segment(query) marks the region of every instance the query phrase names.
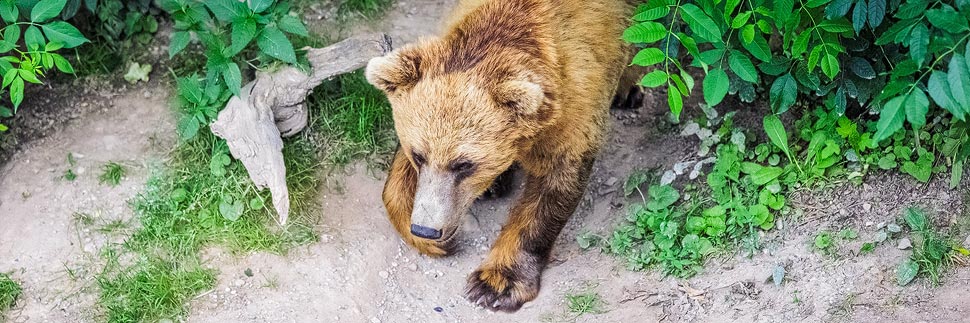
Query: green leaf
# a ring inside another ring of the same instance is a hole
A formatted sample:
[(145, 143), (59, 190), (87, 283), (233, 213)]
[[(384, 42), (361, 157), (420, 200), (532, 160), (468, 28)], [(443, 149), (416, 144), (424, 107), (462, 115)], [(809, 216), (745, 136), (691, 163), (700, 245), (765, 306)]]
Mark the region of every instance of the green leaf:
[(643, 77), (640, 84), (647, 87), (653, 88), (667, 83), (668, 77), (667, 73), (662, 70), (654, 70)]
[(753, 64), (749, 58), (739, 51), (732, 51), (729, 57), (729, 65), (732, 71), (740, 78), (748, 82), (754, 83), (758, 83), (758, 74)]
[(263, 53), (288, 63), (296, 63), (296, 56), (292, 45), (283, 33), (278, 29), (274, 27), (266, 27), (260, 33), (257, 39), (258, 46)]
[(632, 60), (632, 64), (637, 65), (644, 66), (648, 66), (656, 64), (662, 62), (666, 59), (666, 55), (660, 49), (651, 47), (640, 50)]
[(247, 47), (257, 34), (257, 24), (255, 20), (249, 18), (236, 20), (232, 23), (231, 38), (231, 44), (227, 51), (223, 53), (225, 56), (230, 57), (234, 56)]
[(36, 23), (41, 23), (46, 21), (59, 15), (66, 4), (67, 0), (40, 0), (32, 9), (30, 14), (31, 22)]
[(42, 84), (42, 82), (38, 79), (33, 70), (27, 70), (20, 69), (18, 72), (21, 78), (25, 81), (32, 83), (38, 84)]
[(284, 15), (277, 24), (278, 27), (285, 32), (305, 37), (309, 36), (308, 30), (306, 28), (304, 24), (299, 18), (288, 15)]
[(877, 126), (877, 130), (874, 138), (875, 142), (878, 142), (888, 138), (902, 128), (905, 117), (905, 110), (902, 106), (905, 98), (901, 96), (895, 97), (887, 101), (880, 112), (880, 117)]
[(186, 48), (190, 41), (190, 33), (187, 31), (177, 31), (172, 34), (171, 39), (169, 46), (169, 54), (171, 58)]
[(964, 115), (969, 111), (961, 107), (960, 107), (950, 92), (950, 86), (948, 83), (946, 74), (939, 71), (933, 71), (930, 76), (927, 85), (927, 89), (931, 97), (937, 105), (948, 111), (960, 120), (964, 120)]
[(0, 16), (9, 26), (17, 21), (19, 13), (19, 11), (16, 5), (16, 0), (0, 0)]
[(824, 21), (818, 25), (818, 28), (828, 32), (837, 33), (845, 33), (853, 30), (851, 23), (847, 20), (841, 18), (837, 20), (828, 20)]
[(867, 23), (868, 15), (868, 8), (865, 0), (859, 0), (855, 6), (853, 11), (852, 22), (853, 28), (857, 35)]
[(897, 282), (899, 286), (906, 286), (914, 280), (917, 275), (919, 271), (919, 264), (908, 257), (905, 261), (900, 264), (897, 268)]
[(873, 79), (877, 76), (871, 64), (866, 59), (858, 57), (852, 57), (849, 62), (849, 67), (852, 72), (861, 78), (869, 80)]
[(781, 176), (785, 169), (778, 167), (767, 166), (769, 167), (763, 167), (751, 175), (751, 180), (753, 184), (760, 186), (764, 185)]
[(697, 35), (709, 41), (716, 43), (721, 43), (724, 41), (720, 38), (722, 34), (717, 25), (713, 20), (698, 7), (693, 4), (689, 3), (681, 6), (682, 16), (683, 20), (687, 23), (688, 27)]
[(14, 107), (15, 112), (19, 106), (22, 102), (24, 97), (24, 80), (18, 76), (13, 78), (8, 90), (10, 95), (11, 101)]
[(922, 0), (910, 0), (900, 5), (896, 12), (894, 16), (902, 20), (915, 18), (924, 13), (929, 3), (928, 1)]
[(962, 106), (964, 111), (970, 111), (970, 82), (966, 81), (970, 79), (970, 67), (962, 55), (958, 54), (953, 54), (949, 63), (949, 67), (947, 80), (949, 84), (950, 92), (953, 99)]
[(811, 38), (812, 32), (811, 30), (805, 30), (800, 33), (795, 39), (792, 46), (792, 56), (795, 57), (801, 56), (802, 53), (806, 52), (807, 48), (808, 48), (808, 44)]
[(833, 0), (825, 9), (825, 17), (830, 20), (845, 16), (851, 8), (853, 0)]
[(85, 43), (89, 42), (89, 40), (83, 36), (79, 30), (73, 26), (63, 21), (55, 21), (44, 25), (42, 27), (49, 41), (62, 43), (65, 48), (73, 48)]
[(226, 219), (230, 221), (234, 222), (238, 220), (242, 214), (244, 210), (244, 206), (242, 202), (238, 200), (233, 201), (233, 199), (224, 196), (219, 206), (219, 210), (221, 215)]
[(653, 211), (656, 211), (664, 209), (674, 204), (679, 199), (680, 195), (678, 191), (669, 185), (655, 185), (650, 187), (648, 191), (649, 199), (648, 203), (646, 204), (646, 208)]
[(253, 12), (257, 13), (261, 13), (271, 6), (275, 0), (247, 0), (248, 6)]
[(811, 8), (815, 8), (824, 5), (828, 3), (833, 0), (810, 0), (805, 3), (805, 7)]
[(961, 159), (954, 162), (952, 168), (951, 173), (951, 177), (949, 183), (950, 189), (954, 189), (958, 187), (962, 179), (964, 171), (964, 161), (965, 160)]
[(223, 74), (224, 80), (229, 90), (235, 95), (239, 95), (242, 80), (240, 70), (237, 64), (231, 62), (227, 64), (227, 65), (225, 70)]
[(635, 15), (634, 15), (632, 19), (639, 22), (646, 21), (650, 21), (658, 19), (664, 17), (668, 15), (670, 10), (668, 7), (664, 6), (662, 7), (658, 7), (646, 10)]
[(703, 231), (707, 226), (707, 221), (702, 217), (695, 216), (691, 216), (687, 218), (685, 224), (685, 228), (688, 232), (697, 234)]
[(44, 47), (46, 42), (43, 35), (40, 30), (40, 29), (35, 26), (31, 25), (26, 30), (24, 34), (24, 40), (26, 45), (28, 49), (33, 50), (37, 50)]
[(52, 54), (53, 59), (54, 63), (58, 70), (65, 73), (70, 74), (74, 74), (74, 70), (69, 61), (62, 56), (58, 54)]
[(955, 11), (951, 7), (944, 5), (942, 9), (933, 9), (925, 11), (925, 15), (929, 22), (935, 27), (943, 31), (956, 34), (964, 32), (968, 30), (968, 24), (967, 19)]
[(194, 116), (188, 115), (182, 117), (177, 124), (177, 131), (182, 139), (186, 141), (193, 139), (197, 134), (200, 128), (200, 123)]
[(909, 41), (910, 55), (917, 64), (918, 66), (922, 66), (925, 60), (930, 39), (929, 31), (926, 25), (922, 23), (915, 26), (911, 31)]
[(793, 76), (789, 73), (775, 79), (769, 91), (769, 95), (772, 111), (777, 114), (780, 114), (785, 112), (794, 104), (797, 97), (797, 83)]
[(779, 23), (777, 24), (780, 26), (786, 26), (791, 17), (794, 12), (794, 0), (772, 0), (775, 17)]
[(906, 117), (910, 124), (912, 124), (914, 129), (918, 129), (926, 124), (926, 115), (928, 111), (929, 103), (928, 99), (922, 89), (917, 88), (913, 89), (911, 93), (907, 97), (906, 101), (904, 102), (906, 113)]
[(746, 11), (742, 13), (735, 16), (733, 20), (731, 20), (731, 28), (736, 29), (740, 28), (746, 24), (750, 18), (753, 12), (751, 11)]
[(745, 25), (741, 30), (741, 31), (738, 36), (742, 43), (743, 44), (745, 44), (753, 42), (755, 34), (755, 26), (753, 25)]
[(234, 20), (246, 17), (249, 10), (242, 2), (235, 0), (207, 0), (203, 2), (217, 19), (224, 22), (230, 22)]
[(840, 67), (838, 59), (835, 55), (830, 55), (826, 54), (821, 61), (821, 68), (824, 74), (830, 78), (830, 79), (834, 80), (835, 76), (840, 72)]
[(668, 32), (665, 26), (656, 22), (651, 22), (642, 22), (631, 26), (624, 31), (622, 37), (624, 41), (631, 43), (643, 43), (647, 44), (656, 42), (667, 36)]
[(749, 43), (743, 44), (743, 47), (749, 51), (751, 55), (758, 59), (762, 61), (767, 62), (771, 61), (772, 55), (768, 44), (766, 40), (762, 35), (759, 34), (754, 36), (753, 41)]
[(682, 96), (681, 92), (677, 88), (676, 86), (668, 86), (668, 102), (670, 110), (673, 115), (675, 119), (679, 120), (679, 117), (683, 107)]
[(763, 121), (763, 125), (765, 132), (773, 144), (788, 155), (790, 155), (787, 133), (781, 121), (778, 116), (774, 114), (771, 114), (764, 117)]
[(10, 44), (12, 46), (11, 49), (16, 47), (18, 42), (20, 39), (20, 27), (17, 25), (9, 25), (4, 28), (4, 40), (3, 38), (4, 43)]
[(715, 106), (721, 102), (729, 90), (729, 77), (723, 69), (718, 68), (716, 69), (712, 69), (705, 77), (702, 84), (704, 98), (706, 103), (711, 106)]
[(870, 27), (874, 29), (880, 25), (883, 20), (885, 16), (886, 6), (886, 0), (869, 0), (869, 4), (867, 9), (868, 13), (868, 22)]

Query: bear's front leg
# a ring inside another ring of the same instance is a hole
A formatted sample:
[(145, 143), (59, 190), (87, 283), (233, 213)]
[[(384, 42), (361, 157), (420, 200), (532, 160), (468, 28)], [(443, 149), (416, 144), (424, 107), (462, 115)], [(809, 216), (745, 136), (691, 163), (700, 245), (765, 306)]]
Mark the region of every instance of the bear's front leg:
[(524, 303), (533, 300), (539, 293), (541, 274), (548, 261), (552, 247), (560, 232), (577, 207), (587, 185), (593, 158), (588, 158), (578, 162), (571, 163), (566, 161), (556, 167), (552, 167), (549, 174), (537, 176), (529, 174), (522, 195), (510, 212), (509, 218), (485, 260), (476, 271), (469, 276), (465, 295), (469, 301), (493, 311), (514, 312), (521, 308)]
[(382, 195), (390, 222), (405, 242), (413, 247), (423, 254), (436, 257), (446, 256), (453, 250), (453, 244), (426, 239), (414, 236), (410, 229), (412, 212), (417, 185), (417, 172), (403, 152), (398, 149), (391, 165), (388, 177)]

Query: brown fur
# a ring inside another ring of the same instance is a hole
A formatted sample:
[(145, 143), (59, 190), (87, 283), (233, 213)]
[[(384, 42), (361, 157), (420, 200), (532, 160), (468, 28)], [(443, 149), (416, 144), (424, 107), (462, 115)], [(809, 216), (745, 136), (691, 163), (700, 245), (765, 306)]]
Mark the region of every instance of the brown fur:
[(470, 276), (466, 294), (470, 301), (493, 310), (515, 311), (538, 294), (541, 274), (556, 238), (575, 209), (587, 185), (589, 171), (603, 138), (608, 110), (630, 50), (619, 38), (626, 25), (629, 5), (624, 0), (469, 0), (461, 3), (443, 37), (425, 39), (370, 62), (367, 73), (369, 81), (386, 92), (392, 104), (395, 124), (401, 145), (395, 157), (383, 195), (390, 220), (406, 242), (423, 253), (437, 257), (449, 253), (459, 221), (451, 219), (440, 240), (428, 240), (412, 236), (410, 229), (418, 172), (429, 171), (447, 174), (457, 161), (472, 161), (474, 172), (456, 177), (456, 195), (463, 210), (515, 161), (528, 174), (523, 194), (510, 211), (509, 219), (481, 267)]

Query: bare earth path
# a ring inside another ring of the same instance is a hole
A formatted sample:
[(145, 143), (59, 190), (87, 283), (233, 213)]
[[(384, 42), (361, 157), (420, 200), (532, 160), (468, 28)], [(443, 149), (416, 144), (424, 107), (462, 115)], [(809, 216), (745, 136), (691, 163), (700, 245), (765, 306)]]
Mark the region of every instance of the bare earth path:
[[(892, 240), (866, 255), (835, 258), (811, 251), (811, 241), (820, 229), (858, 228), (860, 239), (843, 244), (840, 254), (846, 255), (874, 237), (877, 225), (896, 219), (904, 207), (914, 204), (929, 208), (937, 225), (952, 226), (966, 220), (967, 186), (950, 191), (942, 178), (924, 186), (905, 176), (873, 175), (862, 186), (842, 185), (820, 192), (800, 192), (791, 198), (801, 215), (782, 218), (779, 227), (765, 236), (766, 247), (752, 258), (727, 253), (707, 263), (707, 272), (688, 280), (667, 279), (653, 272), (626, 271), (623, 261), (595, 250), (581, 251), (574, 238), (585, 230), (606, 236), (624, 216), (627, 200), (620, 196), (622, 181), (634, 168), (670, 167), (677, 162), (691, 159), (697, 142), (678, 136), (676, 127), (663, 126), (664, 96), (651, 94), (641, 111), (615, 113), (609, 141), (596, 165), (592, 181), (583, 203), (560, 237), (538, 299), (516, 314), (495, 314), (472, 307), (462, 298), (466, 275), (476, 268), (500, 229), (512, 198), (477, 203), (463, 228), (460, 253), (440, 260), (419, 256), (400, 241), (385, 219), (380, 196), (383, 174), (373, 176), (358, 166), (341, 179), (344, 193), (322, 192), (318, 228), (322, 241), (279, 255), (264, 253), (235, 255), (213, 248), (204, 255), (208, 266), (219, 269), (218, 286), (192, 301), (188, 322), (765, 322), (970, 322), (970, 269), (960, 266), (949, 271), (940, 287), (932, 287), (924, 278), (907, 287), (896, 287), (894, 268), (909, 252), (896, 249)], [(128, 220), (132, 215), (125, 202), (140, 191), (150, 169), (173, 143), (174, 130), (165, 93), (134, 88), (112, 99), (104, 109), (87, 113), (48, 138), (34, 142), (0, 168), (0, 272), (9, 272), (25, 286), (24, 298), (11, 313), (11, 322), (95, 322), (97, 289), (90, 279), (99, 245), (124, 239), (124, 233), (104, 234), (76, 230), (75, 213), (89, 214), (99, 221)], [(433, 31), (440, 16), (446, 13), (453, 0), (399, 1), (384, 19), (364, 29), (389, 31), (400, 44)], [(599, 293), (606, 303), (604, 314), (568, 315), (563, 295), (587, 291)], [(129, 177), (114, 189), (97, 183), (98, 167), (108, 160), (128, 164)], [(67, 152), (78, 155), (76, 182), (58, 179), (67, 168)], [(787, 281), (780, 287), (766, 281), (776, 264), (787, 265)], [(310, 29), (327, 28), (319, 22)]]

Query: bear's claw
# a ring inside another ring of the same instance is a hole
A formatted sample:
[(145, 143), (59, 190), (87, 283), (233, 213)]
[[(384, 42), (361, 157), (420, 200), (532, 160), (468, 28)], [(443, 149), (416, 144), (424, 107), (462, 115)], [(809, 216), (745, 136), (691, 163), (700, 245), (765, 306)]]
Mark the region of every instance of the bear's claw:
[(471, 303), (492, 311), (514, 312), (518, 310), (527, 302), (532, 300), (537, 296), (539, 288), (538, 276), (534, 279), (522, 279), (510, 274), (509, 270), (482, 269), (474, 271), (469, 277), (465, 292), (467, 298)]

